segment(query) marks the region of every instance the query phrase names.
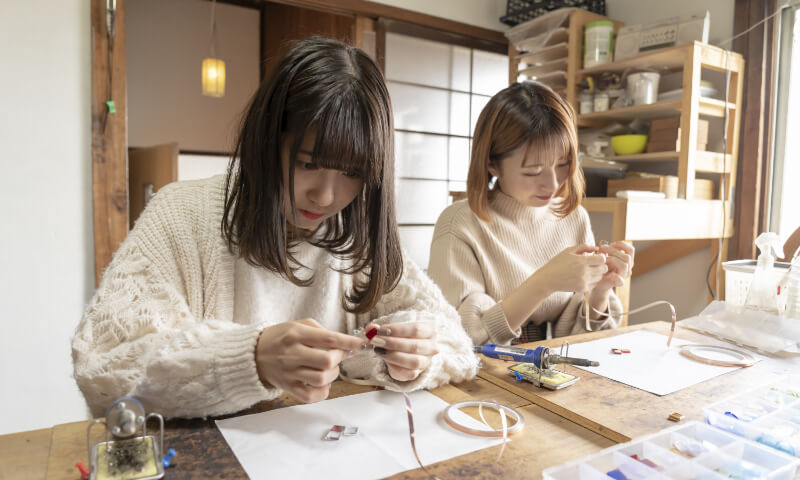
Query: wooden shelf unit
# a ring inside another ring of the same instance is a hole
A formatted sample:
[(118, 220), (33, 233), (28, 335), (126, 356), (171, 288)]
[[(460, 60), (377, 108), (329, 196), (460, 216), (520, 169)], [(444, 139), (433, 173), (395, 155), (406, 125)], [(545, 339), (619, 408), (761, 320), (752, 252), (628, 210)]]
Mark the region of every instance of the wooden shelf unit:
[[(690, 200), (694, 198), (694, 182), (697, 172), (715, 173), (720, 176), (720, 193), (723, 175), (728, 189), (724, 198), (729, 198), (736, 178), (736, 162), (732, 161), (738, 155), (738, 135), (740, 123), (744, 60), (741, 55), (699, 42), (693, 42), (577, 71), (576, 82), (582, 81), (585, 76), (607, 71), (621, 72), (637, 69), (652, 69), (663, 73), (683, 71), (683, 93), (680, 98), (586, 114), (578, 116), (578, 125), (596, 127), (615, 121), (648, 120), (661, 118), (680, 117), (680, 148), (675, 152), (663, 152), (614, 157), (613, 160), (624, 162), (671, 161), (676, 163), (678, 180), (678, 198)], [(726, 153), (700, 151), (695, 148), (697, 144), (697, 128), (700, 117), (724, 119), (727, 111), (727, 134)], [(704, 69), (725, 73), (729, 69), (728, 97), (724, 99), (709, 98), (700, 96), (701, 73)]]
[[(736, 159), (738, 155), (744, 63), (741, 55), (698, 42), (694, 42), (578, 71), (576, 83), (585, 76), (606, 71), (621, 72), (633, 69), (654, 69), (663, 73), (682, 71), (683, 92), (680, 98), (578, 116), (579, 126), (598, 126), (615, 121), (680, 117), (679, 147), (677, 151), (648, 153), (612, 157), (611, 160), (641, 166), (648, 163), (675, 163), (678, 179), (678, 199), (653, 200), (606, 198), (585, 198), (583, 204), (588, 211), (612, 213), (612, 240), (662, 240), (655, 246), (637, 253), (637, 262), (646, 262), (655, 268), (676, 259), (666, 250), (685, 246), (681, 242), (709, 239), (712, 258), (719, 253), (724, 260), (727, 249), (727, 239), (733, 235), (733, 224), (730, 218), (730, 198), (736, 178)], [(726, 128), (724, 152), (697, 151), (697, 130), (700, 117), (710, 117)], [(730, 71), (727, 87), (727, 97), (723, 99), (707, 98), (700, 95), (701, 74), (704, 69), (722, 72)], [(693, 200), (697, 172), (714, 174), (719, 179), (718, 200)], [(616, 291), (627, 310), (630, 298), (630, 281)], [(718, 238), (725, 238), (720, 252)], [(724, 122), (727, 110), (727, 127)]]
[[(562, 94), (573, 107), (577, 108), (578, 94), (577, 77), (574, 73), (578, 72), (583, 63), (583, 40), (584, 28), (586, 24), (596, 21), (606, 20), (614, 22), (615, 33), (621, 27), (623, 23), (595, 13), (580, 9), (577, 9), (570, 13), (565, 25), (568, 31), (567, 49), (568, 51), (566, 72), (567, 82), (566, 87), (553, 89)], [(517, 81), (520, 52), (509, 41), (509, 84)], [(542, 48), (550, 48), (553, 46), (546, 46)]]
[[(582, 205), (589, 211), (610, 213), (612, 217), (612, 241), (663, 240), (657, 246), (637, 253), (637, 262), (643, 261), (655, 268), (675, 259), (663, 251), (672, 243), (677, 248), (688, 242), (694, 250), (699, 239), (709, 239), (713, 257), (719, 250), (717, 239), (724, 238), (722, 257), (726, 254), (727, 240), (733, 233), (733, 225), (729, 218), (730, 198), (736, 178), (736, 160), (738, 156), (744, 64), (742, 55), (696, 41), (589, 68), (582, 68), (583, 30), (586, 23), (608, 18), (578, 9), (569, 16), (567, 85), (562, 94), (578, 112), (578, 85), (586, 76), (607, 72), (657, 71), (663, 74), (682, 71), (682, 97), (644, 105), (631, 106), (578, 116), (578, 127), (601, 127), (607, 123), (680, 117), (679, 147), (672, 151), (608, 157), (608, 159), (642, 167), (651, 164), (674, 164), (678, 181), (678, 199), (646, 199), (585, 198)], [(725, 152), (701, 151), (696, 149), (698, 124), (701, 117), (724, 124), (727, 113)], [(703, 69), (730, 74), (727, 78), (727, 99), (701, 97), (700, 86)], [(693, 199), (697, 172), (718, 178), (718, 200), (703, 200)], [(518, 53), (509, 43), (510, 67), (509, 82), (517, 81)], [(629, 305), (630, 285), (630, 281), (616, 291), (626, 311)], [(615, 21), (615, 32), (623, 24)]]

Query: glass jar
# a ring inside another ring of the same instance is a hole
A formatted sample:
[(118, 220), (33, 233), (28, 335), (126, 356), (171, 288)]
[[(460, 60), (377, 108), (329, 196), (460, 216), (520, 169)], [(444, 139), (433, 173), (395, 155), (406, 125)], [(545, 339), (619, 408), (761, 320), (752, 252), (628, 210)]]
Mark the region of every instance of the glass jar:
[(591, 93), (585, 92), (581, 92), (578, 98), (579, 102), (579, 110), (580, 114), (585, 114), (594, 112), (594, 97)]
[(594, 94), (593, 108), (594, 112), (601, 112), (609, 110), (609, 97), (608, 93), (604, 92), (598, 92)]

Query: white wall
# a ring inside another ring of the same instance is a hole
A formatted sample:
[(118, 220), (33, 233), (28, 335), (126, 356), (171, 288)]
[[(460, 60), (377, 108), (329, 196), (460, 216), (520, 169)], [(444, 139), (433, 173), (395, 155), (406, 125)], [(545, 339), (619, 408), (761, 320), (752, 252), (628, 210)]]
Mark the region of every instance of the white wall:
[(243, 111), (259, 83), (259, 10), (217, 3), (215, 13), (217, 28), (216, 56), (226, 62), (226, 93), (221, 99), (201, 95), (201, 62), (209, 53), (211, 2), (195, 0), (136, 0), (126, 3), (126, 61), (129, 125), (129, 146), (144, 147), (177, 141), (180, 150), (223, 152), (232, 150), (235, 131)]
[(505, 14), (507, 0), (381, 0), (370, 0), (376, 3), (381, 3), (423, 13), (493, 30), (504, 31), (510, 28), (500, 22), (499, 18)]
[[(710, 15), (709, 43), (714, 44), (727, 40), (733, 36), (734, 0), (606, 0), (606, 14), (610, 17), (628, 24), (648, 23), (681, 15), (701, 13), (708, 9)], [(727, 48), (731, 48), (729, 44)]]
[(0, 2), (0, 54), (3, 64), (0, 80), (0, 208), (0, 304), (2, 311), (0, 336), (0, 434), (44, 427), (85, 418), (85, 405), (71, 377), (72, 366), (69, 340), (93, 288), (92, 213), (91, 207), (90, 26), (89, 0), (62, 0), (57, 2)]

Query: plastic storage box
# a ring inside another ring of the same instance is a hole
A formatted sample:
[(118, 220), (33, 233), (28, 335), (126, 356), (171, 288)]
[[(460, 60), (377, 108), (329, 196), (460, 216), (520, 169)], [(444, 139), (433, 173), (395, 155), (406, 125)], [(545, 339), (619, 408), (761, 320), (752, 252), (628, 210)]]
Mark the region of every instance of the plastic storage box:
[[(757, 260), (737, 260), (733, 261), (723, 262), (722, 266), (725, 272), (725, 301), (734, 305), (744, 305), (746, 300), (749, 289), (757, 263)], [(785, 277), (791, 264), (783, 262), (775, 262), (773, 273), (776, 283)]]
[(672, 428), (606, 449), (596, 454), (579, 459), (560, 466), (545, 469), (542, 476), (546, 480), (580, 480), (599, 479), (634, 480), (687, 479), (722, 480), (726, 478), (740, 480), (766, 479), (775, 480), (790, 480), (794, 478), (800, 460), (759, 444), (699, 422), (690, 422)]
[(712, 404), (703, 409), (706, 421), (711, 425), (800, 458), (800, 387), (797, 379), (791, 379), (748, 391)]

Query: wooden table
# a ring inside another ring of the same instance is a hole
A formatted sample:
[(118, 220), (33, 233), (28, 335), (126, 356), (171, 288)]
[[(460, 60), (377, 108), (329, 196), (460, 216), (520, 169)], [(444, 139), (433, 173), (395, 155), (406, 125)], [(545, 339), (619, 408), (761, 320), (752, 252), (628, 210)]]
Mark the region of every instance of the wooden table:
[[(666, 419), (672, 412), (681, 412), (689, 420), (702, 420), (702, 407), (714, 401), (777, 378), (779, 374), (800, 370), (800, 358), (769, 358), (745, 369), (739, 369), (665, 396), (658, 396), (582, 370), (566, 368), (582, 378), (575, 385), (556, 391), (543, 390), (526, 383), (518, 383), (507, 372), (508, 363), (486, 358), (478, 378), (468, 382), (440, 387), (432, 392), (449, 403), (467, 400), (494, 400), (517, 409), (525, 418), (527, 424), (524, 431), (508, 444), (500, 462), (494, 463), (500, 447), (492, 447), (427, 466), (429, 471), (443, 479), (464, 478), (539, 478), (543, 469), (596, 452), (611, 445), (674, 425)], [(79, 460), (87, 464), (86, 432), (88, 420), (29, 432), (0, 436), (0, 479), (79, 479), (74, 463)], [(211, 419), (168, 420), (165, 431), (165, 444), (178, 452), (174, 466), (167, 470), (167, 479), (229, 479), (248, 478)], [(666, 321), (566, 337), (571, 344), (613, 336), (643, 328), (667, 335), (669, 325)], [(260, 404), (239, 414), (255, 413), (297, 404), (289, 395), (272, 401)], [(362, 393), (373, 388), (338, 382), (332, 386), (331, 397)], [(674, 337), (702, 343), (715, 343), (713, 339), (679, 327)], [(429, 475), (420, 468), (390, 477), (396, 479), (429, 479)], [(558, 348), (564, 338), (527, 345), (531, 347), (542, 345)]]
[[(800, 372), (800, 361), (796, 358), (767, 358), (750, 367), (735, 370), (665, 396), (659, 396), (592, 373), (588, 371), (567, 366), (565, 371), (582, 377), (577, 383), (565, 389), (554, 391), (537, 388), (526, 382), (518, 383), (508, 372), (509, 363), (493, 359), (483, 359), (484, 366), (479, 372), (479, 376), (546, 409), (617, 442), (622, 442), (675, 425), (666, 418), (674, 411), (685, 415), (685, 420), (704, 420), (701, 408), (713, 402), (779, 378), (793, 369)], [(652, 322), (616, 329), (588, 333), (565, 338), (572, 344), (613, 336), (644, 328), (667, 336), (669, 329), (669, 322)], [(679, 321), (674, 339), (683, 339), (703, 344), (718, 343), (714, 339), (680, 326)], [(556, 339), (524, 345), (529, 348), (546, 344), (557, 351), (564, 339)]]
[[(528, 400), (477, 377), (468, 382), (440, 387), (431, 392), (450, 403), (478, 399), (492, 399), (515, 408), (525, 417), (526, 428), (508, 444), (499, 463), (494, 463), (499, 451), (499, 445), (425, 467), (431, 472), (444, 479), (463, 478), (540, 478), (542, 469), (596, 452), (614, 444), (610, 440), (532, 403)], [(80, 476), (74, 465), (79, 460), (88, 465), (86, 433), (89, 420), (59, 425), (46, 429), (0, 436), (0, 479), (55, 479), (76, 480)], [(214, 419), (168, 420), (165, 430), (165, 446), (178, 452), (173, 466), (167, 469), (166, 479), (246, 479), (246, 475), (214, 423)], [(263, 403), (239, 414), (249, 414), (298, 404), (290, 396), (283, 396), (273, 401)], [(367, 392), (374, 388), (336, 382), (331, 389), (331, 397)], [(419, 468), (395, 475), (394, 479), (426, 479), (430, 476)], [(100, 438), (101, 427), (93, 431)]]

